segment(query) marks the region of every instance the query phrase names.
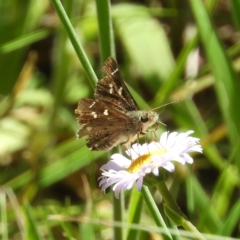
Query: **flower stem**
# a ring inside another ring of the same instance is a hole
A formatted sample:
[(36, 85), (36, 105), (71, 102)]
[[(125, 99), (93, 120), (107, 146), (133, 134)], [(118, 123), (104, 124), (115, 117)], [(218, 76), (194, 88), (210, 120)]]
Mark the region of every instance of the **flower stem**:
[(168, 230), (168, 228), (162, 217), (156, 204), (152, 196), (148, 188), (149, 187), (143, 186), (142, 191), (141, 191), (145, 202), (149, 209), (154, 219), (157, 226), (163, 228), (164, 230), (162, 233), (164, 239), (168, 240), (172, 239), (171, 235)]
[(187, 218), (181, 210), (173, 198), (166, 186), (165, 182), (158, 182), (157, 181), (156, 186), (158, 190), (162, 196), (165, 203), (164, 209), (167, 216), (178, 226), (180, 225), (181, 226), (186, 230), (190, 231), (190, 232), (194, 233), (195, 239), (201, 240), (205, 240), (205, 238), (203, 236), (197, 229)]
[(165, 183), (166, 182), (157, 182), (156, 185), (157, 188), (164, 200), (167, 205), (176, 213), (180, 216), (184, 218), (186, 218), (186, 217), (183, 213), (179, 207), (176, 203), (166, 186)]
[[(120, 196), (119, 199), (116, 199), (115, 195), (114, 197), (114, 191), (113, 194), (113, 212), (114, 216), (113, 217), (114, 221), (119, 222), (123, 222), (124, 204), (124, 196), (122, 192), (120, 192)], [(122, 227), (115, 226), (114, 229), (114, 240), (121, 240), (125, 239), (122, 237), (124, 236), (123, 229)]]

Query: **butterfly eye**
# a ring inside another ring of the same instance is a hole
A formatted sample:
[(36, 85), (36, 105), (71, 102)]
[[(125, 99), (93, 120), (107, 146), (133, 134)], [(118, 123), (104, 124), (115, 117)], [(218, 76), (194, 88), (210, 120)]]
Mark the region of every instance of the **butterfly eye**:
[(146, 116), (141, 116), (140, 122), (141, 121), (143, 123), (149, 122), (148, 121), (148, 117)]

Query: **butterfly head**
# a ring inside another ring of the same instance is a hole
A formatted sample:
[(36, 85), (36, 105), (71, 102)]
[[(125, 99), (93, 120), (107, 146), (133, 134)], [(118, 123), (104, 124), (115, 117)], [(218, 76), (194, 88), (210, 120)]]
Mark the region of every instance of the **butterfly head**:
[(155, 112), (151, 110), (147, 110), (143, 111), (138, 111), (140, 112), (139, 117), (140, 117), (139, 121), (140, 120), (142, 124), (142, 132), (145, 133), (149, 127), (150, 127), (155, 124), (158, 120), (159, 119), (159, 115)]
[(149, 127), (150, 127), (156, 123), (158, 121), (159, 117), (157, 113), (151, 110), (140, 110), (136, 111), (132, 111), (126, 114), (128, 115), (132, 118), (135, 119), (140, 122), (142, 127), (141, 131), (142, 133), (146, 133)]

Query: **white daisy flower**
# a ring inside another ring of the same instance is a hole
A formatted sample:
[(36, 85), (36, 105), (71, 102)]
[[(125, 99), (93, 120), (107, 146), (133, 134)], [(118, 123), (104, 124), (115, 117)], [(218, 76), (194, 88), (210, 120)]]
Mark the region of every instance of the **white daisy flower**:
[(177, 161), (183, 164), (188, 163), (192, 164), (193, 160), (189, 153), (194, 151), (202, 153), (202, 147), (198, 144), (200, 139), (189, 136), (195, 131), (190, 130), (185, 133), (169, 132), (164, 132), (161, 136), (159, 142), (151, 142), (150, 144), (146, 144), (141, 145), (137, 143), (130, 148), (126, 152), (129, 158), (127, 158), (120, 154), (113, 154), (109, 162), (101, 167), (102, 175), (99, 179), (100, 180), (99, 185), (104, 193), (109, 186), (113, 185), (113, 190), (117, 199), (121, 190), (130, 190), (135, 182), (136, 186), (139, 191), (140, 191), (142, 187), (144, 178), (147, 174), (153, 173), (157, 177), (159, 174), (159, 168), (161, 167), (171, 172), (173, 172), (175, 168), (172, 161)]

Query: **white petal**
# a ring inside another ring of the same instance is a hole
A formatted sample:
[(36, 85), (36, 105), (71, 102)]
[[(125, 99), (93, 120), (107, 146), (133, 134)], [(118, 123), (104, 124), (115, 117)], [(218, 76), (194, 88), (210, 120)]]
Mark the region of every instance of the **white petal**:
[(194, 163), (193, 162), (193, 158), (191, 157), (187, 154), (183, 154), (182, 156), (185, 161), (186, 162), (190, 164)]
[(112, 161), (111, 159), (107, 164), (105, 164), (99, 169), (103, 170), (107, 170), (106, 171), (113, 169), (117, 171), (119, 171), (126, 168), (130, 166), (131, 162), (131, 161), (122, 155), (120, 154), (113, 154), (111, 157)]
[(154, 142), (156, 141), (152, 142), (148, 145), (149, 152), (156, 150), (158, 150), (163, 149), (162, 144), (161, 146), (160, 142)]
[(120, 186), (118, 189), (117, 187), (114, 191), (114, 194), (117, 199), (119, 199), (119, 194), (121, 190)]
[(186, 132), (187, 137), (188, 136), (193, 133), (195, 132), (192, 130), (190, 130)]
[(202, 153), (202, 147), (199, 145), (194, 145), (196, 146), (191, 146), (188, 150), (188, 152), (198, 152)]
[(140, 155), (148, 154), (149, 152), (149, 147), (148, 149), (149, 144), (145, 143), (143, 145), (139, 145), (142, 147), (138, 148), (138, 151), (140, 151)]
[(177, 132), (174, 132), (170, 133), (167, 140), (167, 145), (166, 146), (169, 150), (169, 148), (173, 148), (176, 143), (177, 143), (176, 138), (176, 137), (178, 133)]
[(161, 136), (160, 139), (160, 143), (162, 147), (166, 147), (167, 143), (168, 132), (164, 132)]
[(144, 175), (148, 174), (152, 172), (152, 169), (150, 165), (148, 163), (147, 167), (144, 168), (144, 173), (147, 173)]
[(130, 163), (131, 165), (131, 160), (130, 160), (122, 155), (123, 154), (115, 153), (117, 154), (114, 154), (111, 156), (111, 160), (116, 162), (121, 166), (125, 167), (126, 166), (128, 167)]
[(166, 162), (162, 167), (171, 172), (173, 172), (175, 169), (175, 167), (172, 162)]
[(182, 156), (178, 156), (176, 155), (172, 160), (172, 161), (176, 161), (182, 164), (183, 166), (185, 164), (185, 160)]
[(136, 143), (134, 144), (133, 144), (131, 148), (127, 150), (126, 151), (126, 152), (131, 158), (133, 160), (137, 159), (140, 155), (140, 151), (141, 145), (137, 143)]
[(156, 167), (155, 168), (154, 167), (152, 171), (155, 176), (159, 176), (159, 169), (160, 168)]
[(141, 191), (143, 183), (143, 177), (140, 177), (137, 181), (136, 187), (138, 191)]

